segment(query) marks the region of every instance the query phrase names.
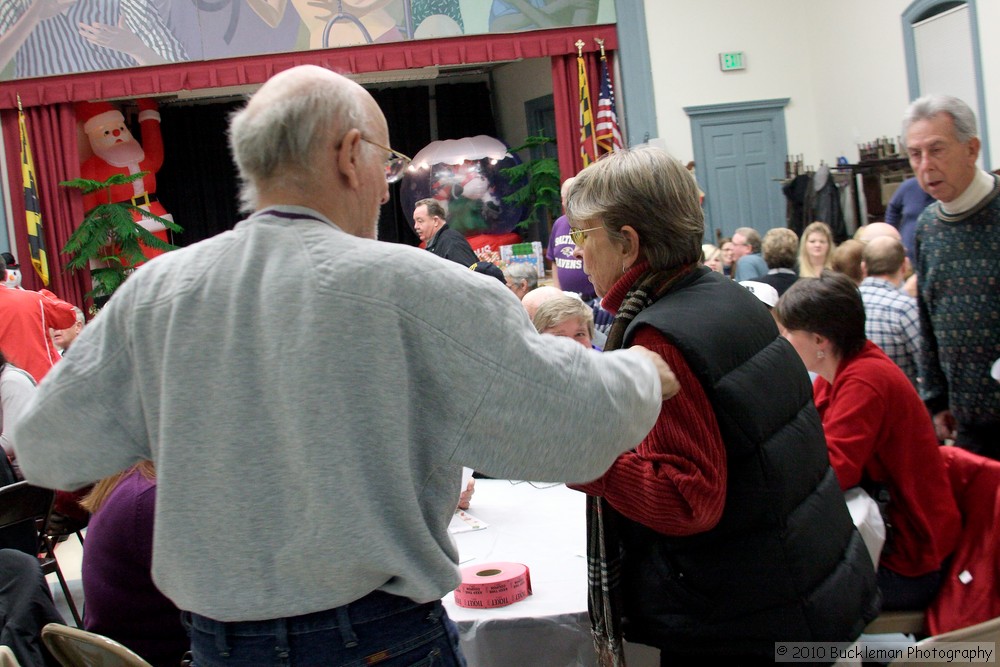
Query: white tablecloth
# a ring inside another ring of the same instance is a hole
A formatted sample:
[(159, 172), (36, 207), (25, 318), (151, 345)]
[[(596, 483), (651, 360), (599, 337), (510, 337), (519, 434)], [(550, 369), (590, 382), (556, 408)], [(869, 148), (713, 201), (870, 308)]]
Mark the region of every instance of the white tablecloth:
[[(468, 513), (489, 525), (486, 529), (455, 534), (462, 567), (501, 561), (521, 563), (529, 568), (533, 595), (512, 605), (493, 609), (471, 609), (458, 606), (450, 593), (443, 601), (449, 615), (459, 627), (463, 650), (471, 667), (589, 667), (595, 665), (587, 608), (587, 575), (584, 495), (560, 485), (502, 480), (476, 480), (476, 490)], [(648, 647), (626, 644), (628, 667), (652, 667), (658, 665), (658, 651)], [(857, 499), (850, 499), (848, 504), (856, 525), (872, 520), (872, 513)], [(873, 533), (862, 529), (867, 543)], [(869, 544), (869, 549), (880, 550), (881, 544)]]
[(493, 609), (470, 609), (455, 605), (453, 594), (446, 595), (444, 603), (449, 615), (459, 626), (463, 649), (471, 667), (543, 667), (595, 665), (587, 615), (585, 510), (584, 495), (560, 485), (478, 479), (469, 513), (488, 524), (487, 529), (456, 534), (462, 567), (500, 561), (523, 563), (529, 569), (533, 595), (512, 605)]

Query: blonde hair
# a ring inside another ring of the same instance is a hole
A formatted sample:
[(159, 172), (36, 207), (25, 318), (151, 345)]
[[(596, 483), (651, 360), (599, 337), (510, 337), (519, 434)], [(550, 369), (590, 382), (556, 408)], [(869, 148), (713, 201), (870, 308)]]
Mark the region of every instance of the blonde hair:
[(594, 317), (592, 309), (580, 299), (572, 296), (557, 296), (541, 304), (534, 315), (532, 322), (538, 332), (542, 333), (572, 318), (579, 318), (585, 325), (591, 338), (595, 335)]
[(800, 238), (798, 257), (799, 271), (799, 277), (807, 277), (811, 278), (818, 277), (822, 269), (818, 272), (814, 270), (809, 260), (807, 253), (807, 247), (808, 237), (813, 233), (820, 233), (824, 235), (828, 243), (827, 253), (824, 262), (823, 268), (833, 268), (833, 254), (836, 247), (833, 238), (832, 232), (830, 228), (826, 223), (819, 221), (811, 222), (804, 230)]
[(121, 480), (135, 471), (139, 471), (147, 480), (156, 480), (154, 464), (146, 459), (127, 469), (114, 474), (95, 483), (91, 490), (78, 502), (83, 508), (92, 514), (99, 510), (119, 484)]
[(702, 256), (701, 263), (707, 266), (707, 262), (713, 259), (718, 259), (720, 263), (719, 272), (723, 272), (722, 250), (714, 245), (712, 244), (702, 244)]

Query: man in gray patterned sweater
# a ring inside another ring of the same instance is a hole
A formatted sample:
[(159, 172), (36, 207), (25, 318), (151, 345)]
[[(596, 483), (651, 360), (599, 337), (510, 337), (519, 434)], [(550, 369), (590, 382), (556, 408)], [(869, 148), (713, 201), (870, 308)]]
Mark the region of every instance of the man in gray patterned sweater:
[(959, 446), (995, 458), (1000, 458), (1000, 386), (990, 378), (990, 369), (1000, 354), (1000, 179), (977, 167), (980, 146), (975, 117), (968, 105), (953, 96), (933, 95), (914, 100), (903, 117), (903, 134), (910, 162), (922, 189), (936, 199), (919, 217), (915, 247), (921, 324), (924, 334), (923, 365), (926, 372), (923, 397), (933, 415), (939, 439), (954, 439)]

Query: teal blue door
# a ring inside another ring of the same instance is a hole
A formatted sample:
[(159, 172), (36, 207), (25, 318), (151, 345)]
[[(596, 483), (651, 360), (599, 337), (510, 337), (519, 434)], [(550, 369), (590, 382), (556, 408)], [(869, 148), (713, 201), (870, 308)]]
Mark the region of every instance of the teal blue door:
[(770, 101), (685, 108), (691, 118), (697, 178), (705, 195), (706, 241), (713, 242), (720, 236), (730, 236), (738, 227), (752, 227), (763, 235), (769, 228), (786, 226), (786, 204), (781, 190), (787, 146), (782, 109), (788, 100)]

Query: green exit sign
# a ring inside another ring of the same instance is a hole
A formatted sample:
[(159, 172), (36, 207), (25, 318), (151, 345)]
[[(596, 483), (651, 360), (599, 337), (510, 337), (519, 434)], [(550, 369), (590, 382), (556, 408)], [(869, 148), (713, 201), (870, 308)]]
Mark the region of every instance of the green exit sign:
[(719, 53), (720, 63), (720, 67), (722, 71), (740, 70), (745, 69), (745, 61), (743, 52), (732, 52), (728, 53)]

